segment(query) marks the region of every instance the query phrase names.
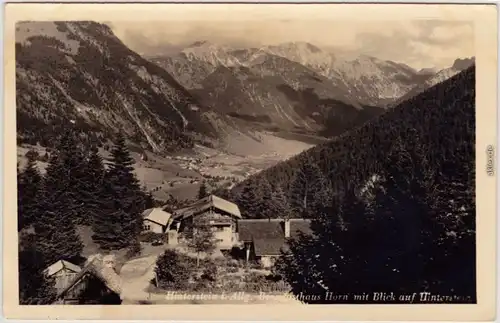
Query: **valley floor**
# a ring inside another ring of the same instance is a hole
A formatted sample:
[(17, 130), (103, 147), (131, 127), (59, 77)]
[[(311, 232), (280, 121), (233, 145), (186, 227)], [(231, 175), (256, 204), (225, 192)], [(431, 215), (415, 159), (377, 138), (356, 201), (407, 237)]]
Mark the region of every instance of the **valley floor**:
[[(135, 172), (139, 180), (156, 199), (167, 201), (170, 195), (180, 200), (196, 198), (202, 180), (208, 180), (212, 184), (219, 185), (223, 182), (231, 185), (253, 174), (291, 157), (313, 146), (313, 141), (320, 142), (318, 138), (312, 138), (302, 135), (257, 133), (259, 141), (253, 140), (246, 136), (235, 135), (224, 151), (197, 145), (192, 152), (188, 153), (163, 156), (147, 151), (147, 160), (142, 160), (139, 151), (130, 153), (136, 162), (135, 167)], [(26, 160), (25, 154), (31, 149), (35, 149), (42, 157), (46, 151), (45, 147), (23, 145), (17, 147), (17, 157), (20, 167), (24, 167)], [(105, 160), (109, 158), (109, 152), (100, 148), (100, 154)], [(48, 162), (43, 161), (37, 161), (40, 168), (43, 173)]]

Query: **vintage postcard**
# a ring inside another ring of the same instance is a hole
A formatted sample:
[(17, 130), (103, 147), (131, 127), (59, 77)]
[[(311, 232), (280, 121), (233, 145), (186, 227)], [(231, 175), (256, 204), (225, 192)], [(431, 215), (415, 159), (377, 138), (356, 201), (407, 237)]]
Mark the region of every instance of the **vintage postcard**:
[(4, 169), (4, 311), (7, 318), (43, 319), (277, 320), (493, 320), (495, 315), (496, 253), (497, 12), (495, 5), (421, 4), (64, 4), (6, 4), (5, 34)]

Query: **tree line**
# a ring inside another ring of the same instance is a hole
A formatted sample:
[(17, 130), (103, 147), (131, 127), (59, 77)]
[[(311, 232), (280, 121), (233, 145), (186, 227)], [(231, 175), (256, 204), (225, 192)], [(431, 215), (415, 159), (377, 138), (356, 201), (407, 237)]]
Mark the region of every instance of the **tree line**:
[(138, 240), (142, 227), (142, 211), (153, 205), (152, 196), (141, 188), (133, 170), (134, 162), (126, 146), (125, 137), (119, 133), (112, 148), (110, 162), (105, 164), (96, 146), (89, 146), (80, 141), (78, 133), (68, 129), (62, 135), (50, 155), (45, 174), (42, 175), (35, 162), (36, 154), (27, 154), (28, 160), (24, 168), (18, 170), (18, 230), (20, 234), (19, 259), (20, 304), (51, 303), (55, 292), (50, 288), (51, 283), (44, 275), (43, 271), (46, 267), (59, 260), (65, 260), (81, 265), (85, 260), (82, 256), (83, 245), (77, 230), (78, 225), (92, 226), (93, 235), (92, 239), (104, 251), (126, 249), (133, 253), (138, 252), (140, 247)]

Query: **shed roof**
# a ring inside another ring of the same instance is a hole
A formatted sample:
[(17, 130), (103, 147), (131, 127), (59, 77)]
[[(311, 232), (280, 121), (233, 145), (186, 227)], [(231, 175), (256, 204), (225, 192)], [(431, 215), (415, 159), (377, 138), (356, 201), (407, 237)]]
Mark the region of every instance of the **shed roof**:
[(143, 218), (161, 225), (166, 226), (172, 215), (161, 208), (151, 208), (146, 210), (141, 214), (143, 214)]
[(203, 198), (184, 208), (179, 209), (174, 212), (174, 219), (183, 219), (204, 211), (212, 207), (216, 208), (225, 212), (235, 217), (241, 218), (241, 214), (239, 209), (237, 205), (214, 195), (210, 195), (210, 196)]
[(49, 276), (51, 276), (55, 274), (64, 269), (68, 269), (76, 273), (80, 272), (81, 268), (78, 266), (65, 260), (59, 260), (45, 269), (45, 273)]
[(290, 234), (291, 238), (295, 238), (299, 236), (301, 232), (305, 235), (312, 235), (313, 233), (312, 229), (311, 228), (311, 220), (307, 219), (290, 219)]
[(243, 219), (238, 221), (238, 228), (239, 240), (244, 241), (253, 241), (259, 239), (284, 239), (284, 232), (282, 226), (282, 220), (278, 219)]

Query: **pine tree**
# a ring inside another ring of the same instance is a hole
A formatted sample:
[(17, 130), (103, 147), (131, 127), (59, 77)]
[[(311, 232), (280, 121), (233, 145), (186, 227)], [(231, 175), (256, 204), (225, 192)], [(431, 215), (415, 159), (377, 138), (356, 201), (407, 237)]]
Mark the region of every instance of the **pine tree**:
[(35, 305), (50, 304), (55, 300), (56, 290), (54, 289), (53, 280), (48, 278), (44, 273), (46, 261), (44, 259), (43, 253), (37, 250), (34, 235), (30, 234), (20, 241), (18, 262), (19, 260), (19, 302), (23, 305)]
[(275, 218), (278, 217), (273, 208), (273, 204), (272, 195), (273, 194), (272, 187), (268, 180), (263, 177), (259, 182), (258, 187), (258, 191), (259, 203), (256, 205), (257, 209), (255, 213), (261, 218)]
[(39, 201), (39, 215), (35, 225), (35, 231), (37, 235), (39, 250), (44, 254), (45, 266), (62, 259), (77, 263), (81, 262), (82, 243), (76, 231), (75, 224), (83, 212), (83, 204), (79, 199), (78, 192), (81, 186), (79, 181), (82, 168), (80, 157), (74, 147), (75, 141), (71, 133), (67, 132), (57, 147), (57, 152), (52, 155), (46, 170)]
[(321, 204), (329, 204), (331, 200), (331, 188), (326, 178), (316, 163), (308, 161), (301, 164), (301, 166), (298, 170), (291, 185), (291, 192), (290, 201), (291, 207), (295, 215), (302, 217), (314, 217), (315, 213), (314, 209)]
[(104, 192), (106, 205), (103, 211), (96, 217), (93, 227), (94, 234), (92, 238), (102, 249), (107, 250), (126, 248), (136, 249), (139, 243), (137, 239), (142, 229), (142, 214), (146, 205), (146, 198), (145, 194), (141, 189), (138, 181), (135, 175), (133, 166), (134, 162), (126, 146), (125, 140), (124, 136), (120, 133), (117, 138), (116, 142), (111, 151), (111, 162), (105, 176)]
[(277, 186), (272, 190), (269, 211), (270, 215), (275, 218), (283, 218), (287, 219), (292, 217), (292, 213), (286, 196), (281, 186)]
[(27, 164), (23, 170), (18, 170), (17, 176), (18, 186), (18, 230), (20, 230), (31, 225), (35, 221), (38, 212), (37, 209), (41, 185), (42, 177), (36, 165), (35, 154), (27, 154), (28, 158)]
[(96, 147), (92, 147), (86, 162), (83, 167), (83, 173), (87, 176), (82, 180), (81, 187), (79, 196), (85, 210), (81, 215), (79, 223), (86, 225), (91, 225), (98, 213), (102, 212), (105, 197), (104, 194), (104, 180), (105, 170), (102, 157), (100, 156)]
[(239, 206), (243, 217), (250, 218), (259, 218), (260, 216), (259, 212), (260, 210), (262, 200), (258, 194), (258, 187), (256, 181), (249, 181), (244, 187), (241, 193), (238, 197), (237, 203)]

